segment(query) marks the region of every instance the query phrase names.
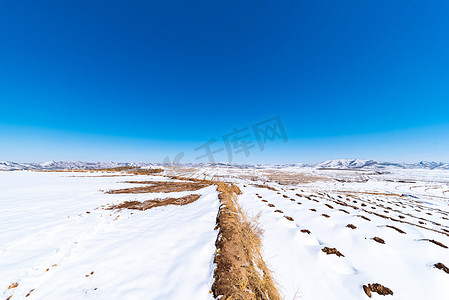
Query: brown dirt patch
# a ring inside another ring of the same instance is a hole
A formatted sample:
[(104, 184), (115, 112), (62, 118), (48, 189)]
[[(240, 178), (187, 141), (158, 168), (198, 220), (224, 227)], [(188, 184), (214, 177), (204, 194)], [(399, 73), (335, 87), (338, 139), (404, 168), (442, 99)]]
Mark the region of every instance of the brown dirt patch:
[(384, 244), (385, 244), (385, 241), (382, 239), (378, 237), (374, 237), (373, 240), (379, 243)]
[(358, 228), (356, 226), (352, 224), (349, 224), (345, 226), (352, 229), (354, 229)]
[(275, 210), (274, 212), (282, 213), (284, 212), (280, 210)]
[(374, 284), (363, 285), (363, 289), (365, 292), (367, 296), (371, 298), (371, 293), (374, 292), (375, 292), (381, 295), (393, 295), (393, 294), (392, 290), (378, 283), (374, 283)]
[(35, 289), (32, 289), (28, 292), (30, 293), (27, 293), (26, 297), (29, 297), (31, 294)]
[(107, 194), (123, 194), (146, 193), (155, 193), (159, 192), (166, 193), (174, 192), (191, 191), (195, 191), (211, 185), (206, 183), (190, 182), (153, 181), (128, 181), (125, 183), (142, 184), (146, 184), (146, 186), (137, 187), (106, 191)]
[(267, 185), (262, 185), (258, 184), (253, 186), (256, 186), (254, 187), (265, 188), (269, 190), (276, 191), (278, 190), (274, 188)]
[(18, 285), (18, 283), (12, 283), (8, 288), (8, 290), (14, 288), (16, 288)]
[(273, 204), (268, 204), (269, 207), (275, 207), (275, 205)]
[(330, 216), (326, 214), (323, 214), (321, 215), (327, 218), (330, 218)]
[(448, 248), (448, 246), (447, 246), (442, 243), (432, 239), (420, 239), (423, 240), (428, 241), (434, 244), (444, 248)]
[(391, 228), (402, 234), (406, 234), (407, 233), (402, 230), (394, 226), (388, 225), (386, 225), (386, 227)]
[(370, 221), (372, 221), (370, 219), (365, 216), (361, 215), (358, 215), (359, 217), (365, 220)]
[(434, 265), (434, 267), (438, 269), (442, 270), (447, 273), (449, 274), (449, 268), (444, 265), (444, 264), (440, 262)]
[(322, 250), (324, 252), (328, 255), (333, 254), (337, 255), (339, 257), (344, 257), (344, 255), (335, 248), (324, 247)]
[(258, 299), (269, 300), (279, 300), (280, 296), (271, 275), (271, 273), (265, 264), (260, 253), (261, 243), (260, 237), (262, 233), (255, 223), (247, 219), (236, 201), (238, 196), (241, 192), (235, 185), (216, 182), (221, 204), (217, 217), (217, 226), (219, 233), (216, 242), (216, 254), (214, 260), (216, 267), (214, 274), (214, 282), (212, 286), (212, 293), (215, 298), (226, 299), (243, 299), (254, 300)]
[(288, 216), (284, 216), (287, 220), (291, 221), (295, 221), (294, 220), (292, 217)]
[(303, 230), (299, 230), (303, 233), (311, 234), (310, 230), (306, 229), (301, 229)]
[(178, 198), (171, 198), (151, 200), (147, 200), (142, 202), (138, 201), (126, 201), (122, 203), (116, 205), (112, 205), (106, 208), (107, 210), (118, 209), (127, 209), (142, 210), (142, 211), (156, 207), (162, 206), (173, 205), (177, 205), (181, 206), (189, 204), (194, 202), (200, 198), (200, 195), (193, 194), (182, 197)]

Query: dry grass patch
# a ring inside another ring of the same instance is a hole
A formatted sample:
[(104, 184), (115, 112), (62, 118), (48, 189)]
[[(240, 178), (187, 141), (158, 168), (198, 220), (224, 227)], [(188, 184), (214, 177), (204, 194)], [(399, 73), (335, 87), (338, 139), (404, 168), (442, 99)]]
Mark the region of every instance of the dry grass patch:
[(106, 191), (107, 194), (124, 194), (147, 193), (155, 193), (159, 192), (166, 193), (188, 191), (195, 191), (211, 185), (206, 183), (192, 182), (182, 182), (160, 181), (128, 181), (125, 183), (140, 184), (145, 184), (146, 186), (137, 187)]
[(328, 255), (333, 254), (337, 255), (339, 257), (344, 257), (344, 255), (335, 248), (334, 248), (325, 247), (321, 250)]
[(175, 205), (183, 206), (194, 202), (200, 198), (200, 195), (193, 194), (189, 195), (179, 198), (171, 198), (151, 200), (147, 200), (142, 202), (138, 201), (126, 201), (122, 203), (116, 205), (112, 205), (105, 209), (109, 210), (116, 209), (131, 209), (144, 211), (145, 210), (160, 206)]
[(440, 262), (434, 265), (434, 267), (438, 269), (442, 270), (447, 273), (449, 274), (449, 268), (444, 265), (444, 264)]
[(393, 295), (393, 294), (392, 290), (378, 283), (374, 283), (374, 284), (363, 285), (363, 289), (365, 292), (367, 296), (371, 298), (371, 293), (374, 292), (378, 293), (380, 295)]
[(379, 237), (374, 237), (373, 240), (379, 243), (384, 244), (385, 244), (385, 241)]
[(444, 248), (448, 248), (448, 246), (447, 246), (442, 243), (432, 239), (419, 239), (421, 240), (428, 241), (434, 244)]
[(386, 225), (386, 227), (391, 228), (402, 234), (406, 234), (407, 233), (402, 230), (394, 226), (388, 225)]
[(14, 288), (16, 288), (18, 285), (18, 283), (12, 283), (8, 288), (8, 290)]
[(214, 274), (214, 282), (212, 286), (212, 291), (215, 298), (226, 299), (248, 299), (279, 300), (280, 296), (271, 275), (263, 260), (260, 252), (261, 244), (260, 238), (262, 233), (255, 222), (250, 220), (244, 215), (236, 201), (237, 195), (241, 193), (237, 186), (218, 182), (217, 183), (221, 204), (219, 212), (217, 216), (217, 226), (219, 233), (216, 243), (216, 254), (214, 260), (216, 267)]

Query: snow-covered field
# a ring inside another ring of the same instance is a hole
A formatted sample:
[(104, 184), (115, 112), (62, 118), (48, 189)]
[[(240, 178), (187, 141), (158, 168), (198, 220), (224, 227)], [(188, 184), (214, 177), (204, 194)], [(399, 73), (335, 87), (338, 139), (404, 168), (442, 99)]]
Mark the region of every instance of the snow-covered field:
[[(125, 183), (118, 183), (129, 179), (129, 177), (88, 177), (83, 173), (0, 172), (0, 298), (22, 299), (33, 290), (27, 299), (77, 299), (81, 298), (102, 299), (211, 299), (209, 292), (212, 283), (213, 261), (217, 234), (214, 228), (219, 203), (215, 186), (210, 186), (194, 193), (203, 195), (197, 201), (185, 206), (164, 206), (145, 211), (127, 211), (117, 212), (95, 208), (109, 203), (127, 200), (145, 200), (169, 196), (182, 196), (191, 192), (139, 194), (128, 195), (124, 194), (110, 195), (99, 191), (132, 186)], [(133, 176), (133, 180), (148, 180), (148, 176)], [(12, 283), (19, 283), (16, 288), (7, 289)], [(152, 177), (152, 180), (168, 180), (163, 177)]]
[[(210, 289), (213, 281), (215, 242), (218, 233), (214, 228), (219, 205), (218, 195), (214, 185), (194, 192), (123, 194), (104, 194), (105, 190), (135, 187), (125, 180), (149, 180), (147, 175), (103, 177), (101, 173), (37, 172), (0, 172), (0, 296), (2, 300), (12, 295), (12, 299), (77, 299), (86, 297), (96, 299), (211, 299)], [(362, 289), (363, 285), (379, 283), (392, 290), (394, 295), (383, 296), (373, 293), (371, 299), (449, 299), (449, 274), (433, 266), (437, 263), (449, 263), (449, 236), (449, 170), (396, 170), (385, 172), (338, 170), (322, 170), (314, 168), (239, 169), (206, 167), (200, 169), (172, 170), (180, 175), (232, 182), (243, 190), (237, 201), (249, 216), (259, 216), (259, 225), (264, 231), (262, 239), (264, 260), (271, 270), (284, 299), (369, 299)], [(181, 197), (193, 193), (202, 195), (199, 200), (184, 206), (163, 206), (144, 211), (106, 210), (101, 206), (131, 200), (146, 200), (169, 197)], [(335, 248), (345, 256), (323, 253), (323, 247)], [(162, 176), (151, 176), (151, 180), (164, 181), (172, 179)], [(7, 289), (12, 283), (18, 283), (18, 287)]]

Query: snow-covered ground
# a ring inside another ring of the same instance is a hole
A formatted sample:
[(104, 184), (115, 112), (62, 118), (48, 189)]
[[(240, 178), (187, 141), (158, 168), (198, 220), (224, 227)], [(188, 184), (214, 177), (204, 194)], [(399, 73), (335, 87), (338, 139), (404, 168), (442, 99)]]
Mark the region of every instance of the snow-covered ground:
[[(0, 298), (22, 299), (33, 289), (28, 299), (77, 299), (85, 297), (96, 299), (211, 299), (210, 290), (213, 280), (215, 242), (217, 235), (215, 220), (219, 206), (216, 189), (213, 185), (194, 192), (129, 194), (104, 194), (105, 190), (137, 186), (123, 182), (127, 180), (148, 180), (149, 176), (98, 177), (101, 173), (35, 172), (0, 172)], [(259, 215), (259, 225), (264, 231), (262, 239), (264, 260), (272, 271), (284, 299), (368, 299), (363, 290), (362, 285), (379, 283), (391, 289), (394, 295), (383, 296), (373, 293), (372, 299), (449, 299), (449, 274), (433, 266), (440, 262), (449, 267), (449, 249), (429, 241), (430, 239), (449, 247), (449, 170), (397, 169), (384, 172), (369, 170), (322, 170), (314, 168), (293, 167), (271, 169), (203, 167), (171, 171), (187, 177), (225, 181), (237, 184), (243, 192), (238, 198), (241, 207), (250, 216)], [(196, 202), (183, 206), (166, 206), (143, 211), (124, 211), (104, 210), (100, 206), (124, 201), (186, 196), (192, 193), (203, 195)], [(345, 256), (327, 255), (322, 251), (324, 247), (335, 248)], [(163, 176), (151, 176), (151, 180), (170, 180)], [(8, 291), (8, 286), (16, 282), (20, 285)], [(384, 243), (375, 242), (374, 237), (382, 239)]]
[[(128, 200), (146, 200), (170, 196), (183, 196), (192, 192), (139, 194), (106, 194), (99, 190), (119, 189), (132, 186), (122, 181), (129, 180), (129, 176), (113, 177), (94, 177), (84, 173), (0, 172), (0, 298), (5, 299), (11, 295), (13, 299), (77, 299), (81, 298), (102, 299), (212, 299), (209, 291), (212, 283), (213, 263), (217, 233), (214, 228), (219, 203), (215, 186), (207, 187), (193, 193), (203, 195), (197, 201), (185, 206), (164, 206), (145, 211), (126, 211), (118, 212), (96, 208), (109, 203)], [(133, 176), (133, 180), (149, 180), (144, 176)], [(151, 180), (168, 180), (163, 177), (152, 177)], [(18, 283), (17, 288), (7, 289), (13, 283)], [(29, 297), (24, 297), (33, 290)]]

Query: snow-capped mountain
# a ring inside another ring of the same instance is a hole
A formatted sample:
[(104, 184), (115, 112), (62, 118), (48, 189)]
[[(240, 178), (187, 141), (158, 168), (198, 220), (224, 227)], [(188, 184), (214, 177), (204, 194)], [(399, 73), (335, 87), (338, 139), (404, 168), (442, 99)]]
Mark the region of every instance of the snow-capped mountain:
[(74, 169), (100, 169), (120, 167), (147, 167), (160, 165), (153, 163), (129, 163), (107, 162), (91, 162), (77, 161), (73, 162), (69, 161), (52, 161), (37, 163), (18, 163), (6, 161), (0, 161), (0, 170), (8, 171), (17, 170), (51, 170)]
[(385, 162), (373, 160), (349, 159), (338, 159), (321, 162), (313, 166), (317, 168), (336, 169), (385, 169), (389, 168), (412, 169), (440, 169), (449, 170), (449, 164), (440, 162), (427, 162), (423, 161), (419, 163), (397, 163)]
[[(449, 163), (423, 161), (418, 163), (395, 163), (372, 160), (350, 159), (338, 159), (321, 162), (316, 164), (306, 164), (270, 165), (260, 164), (254, 165), (227, 163), (196, 163), (192, 164), (186, 163), (180, 164), (176, 164), (177, 166), (200, 167), (255, 168), (278, 167), (307, 167), (325, 169), (341, 169), (345, 170), (352, 169), (381, 170), (394, 168), (405, 169), (432, 169), (449, 170)], [(100, 169), (122, 167), (144, 167), (161, 166), (164, 164), (158, 163), (130, 163), (108, 162), (60, 161), (52, 161), (37, 163), (19, 163), (7, 161), (0, 161), (0, 171), (25, 170), (51, 170), (74, 169)]]

